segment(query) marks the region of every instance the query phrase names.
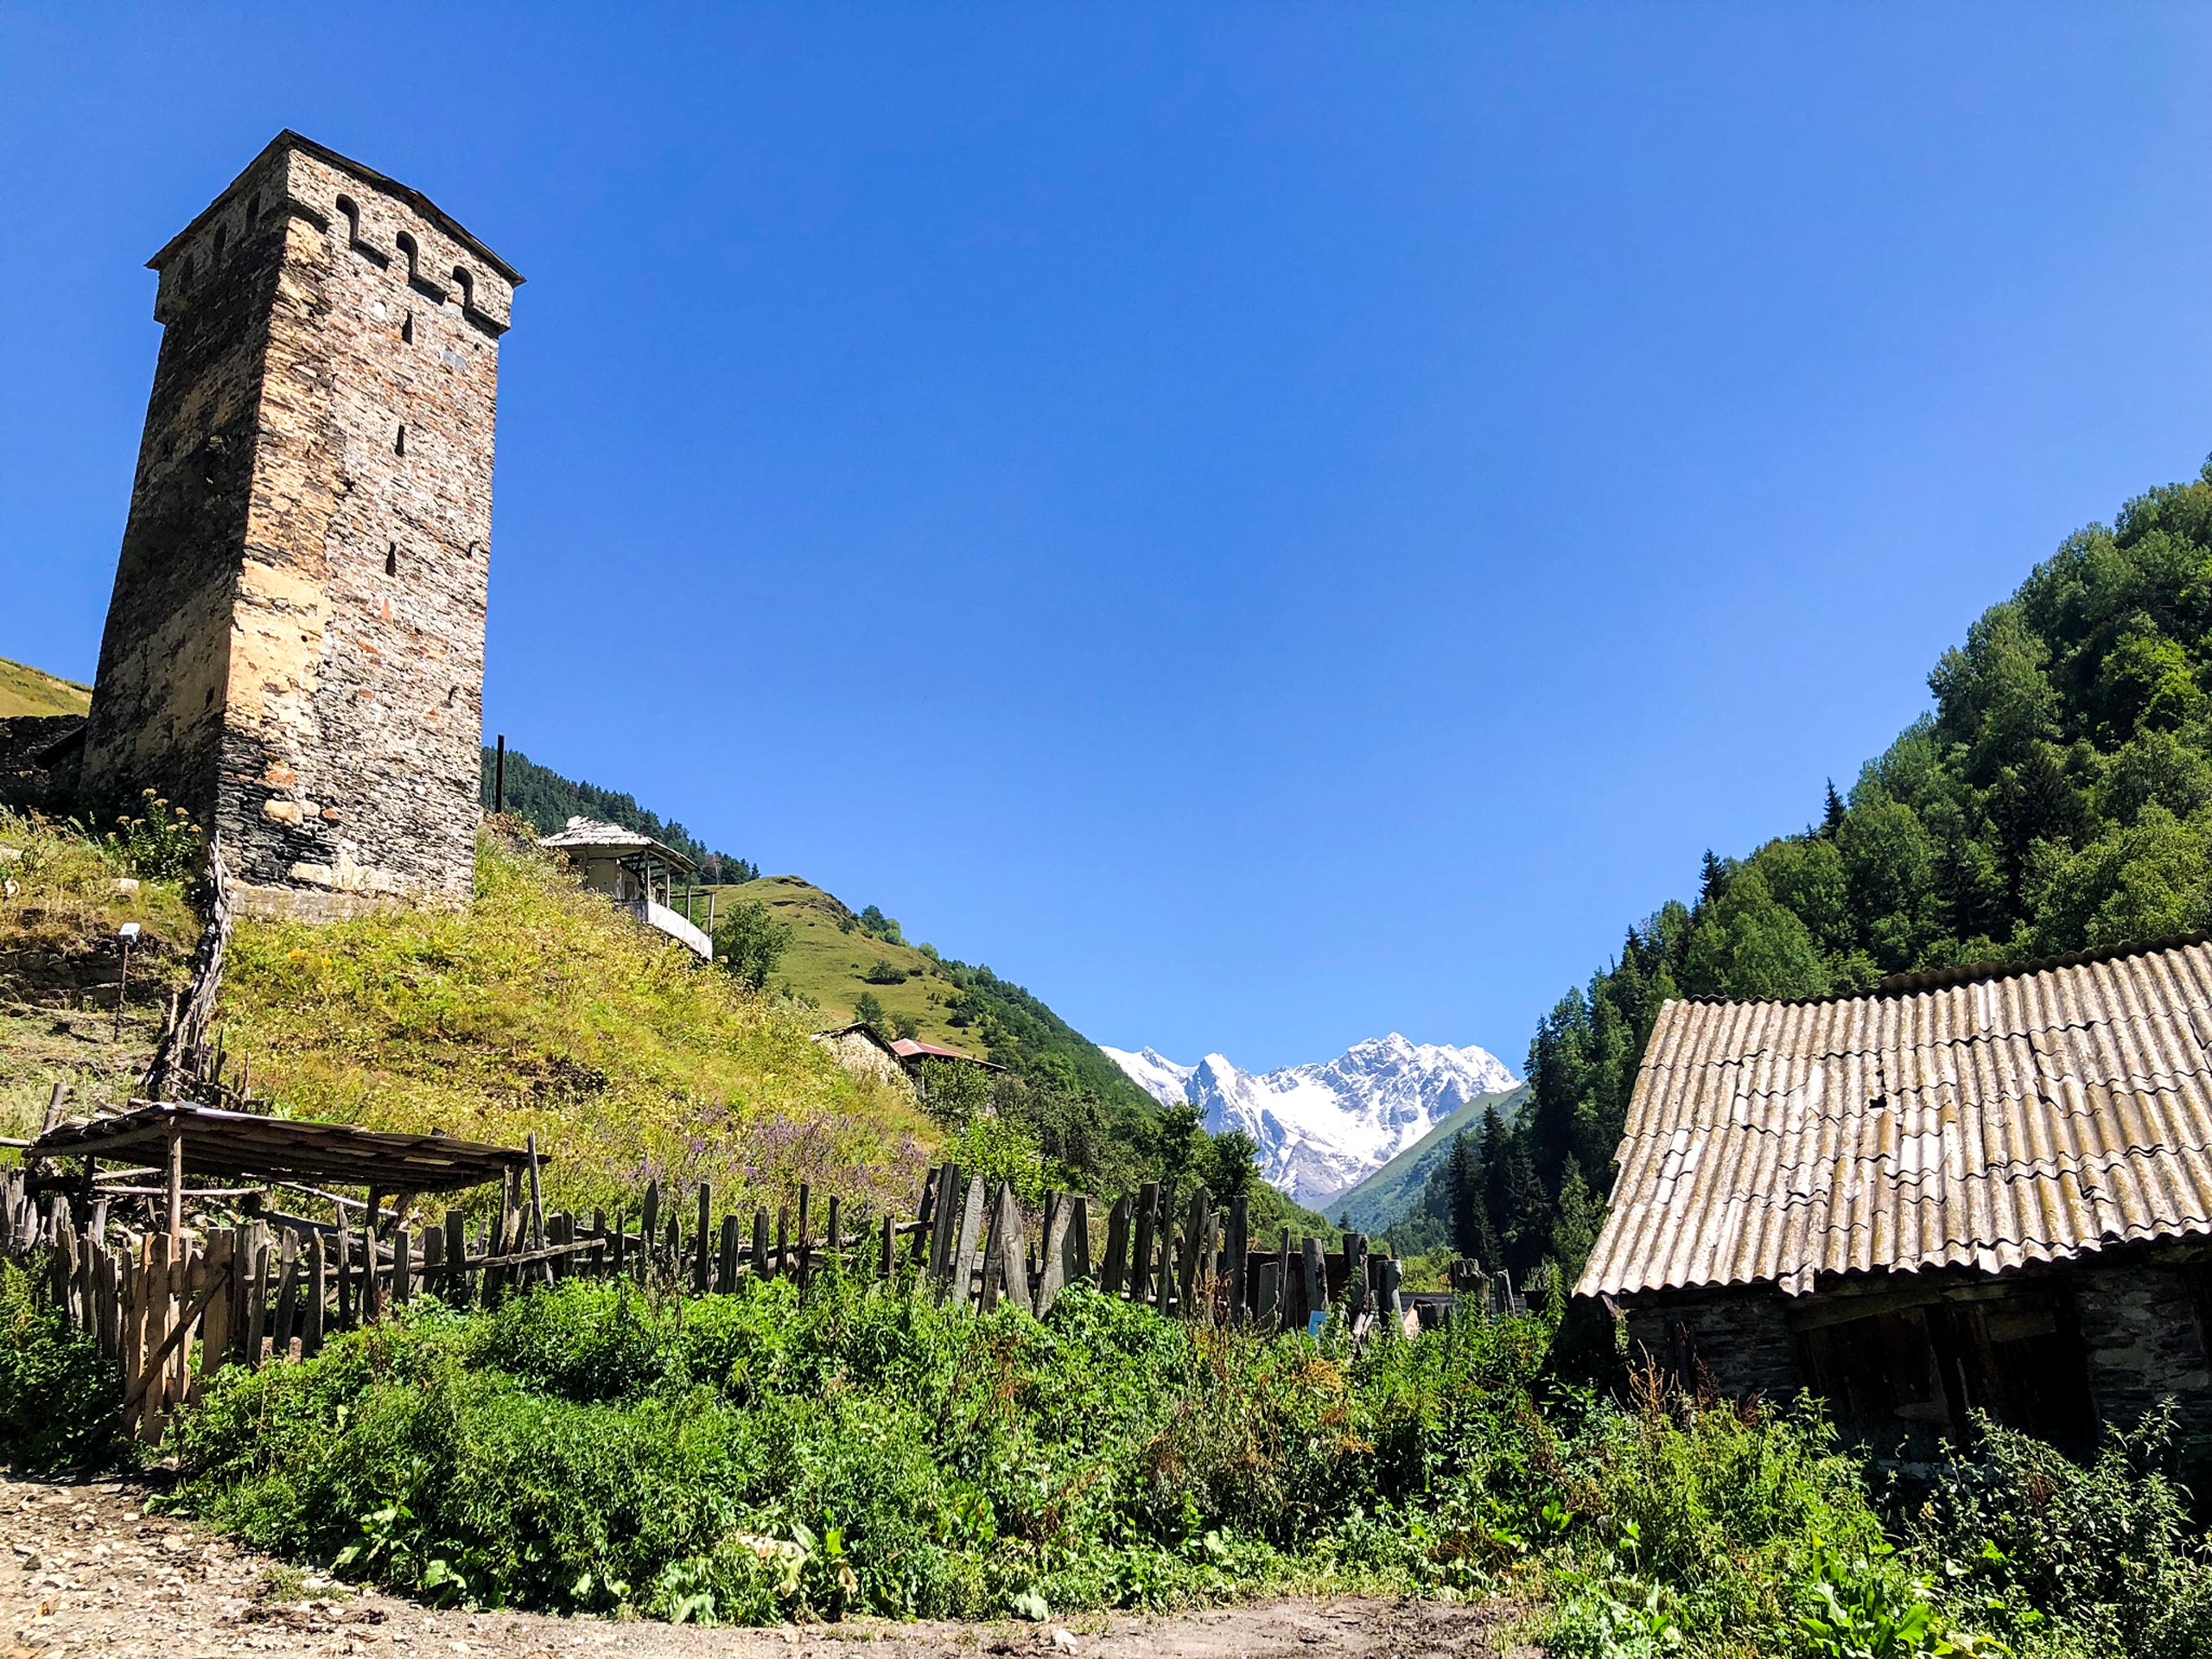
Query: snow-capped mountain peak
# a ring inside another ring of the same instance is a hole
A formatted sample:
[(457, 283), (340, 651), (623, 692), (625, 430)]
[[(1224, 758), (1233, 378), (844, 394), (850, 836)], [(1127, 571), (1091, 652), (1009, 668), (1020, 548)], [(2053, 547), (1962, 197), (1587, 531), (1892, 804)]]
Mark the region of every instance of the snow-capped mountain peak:
[(1302, 1204), (1322, 1205), (1424, 1135), (1442, 1118), (1478, 1096), (1510, 1090), (1517, 1081), (1503, 1064), (1482, 1048), (1416, 1044), (1394, 1033), (1356, 1044), (1334, 1059), (1256, 1074), (1245, 1071), (1220, 1054), (1209, 1054), (1195, 1065), (1179, 1065), (1148, 1047), (1134, 1052), (1103, 1048), (1132, 1080), (1163, 1103), (1186, 1103), (1201, 1108), (1209, 1131), (1243, 1130), (1255, 1141), (1263, 1177)]

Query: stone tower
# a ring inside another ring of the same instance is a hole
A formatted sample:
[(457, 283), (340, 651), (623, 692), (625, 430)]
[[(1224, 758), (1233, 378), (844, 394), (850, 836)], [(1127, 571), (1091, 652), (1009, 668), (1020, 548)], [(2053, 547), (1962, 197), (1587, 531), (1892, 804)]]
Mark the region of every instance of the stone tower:
[(82, 780), (92, 791), (156, 789), (216, 829), (250, 911), (319, 918), (352, 914), (380, 899), (461, 901), (469, 895), (480, 797), (481, 713), (498, 354), (518, 273), (417, 191), (287, 130), (149, 264), (160, 275), (154, 314), (163, 331), (86, 738)]

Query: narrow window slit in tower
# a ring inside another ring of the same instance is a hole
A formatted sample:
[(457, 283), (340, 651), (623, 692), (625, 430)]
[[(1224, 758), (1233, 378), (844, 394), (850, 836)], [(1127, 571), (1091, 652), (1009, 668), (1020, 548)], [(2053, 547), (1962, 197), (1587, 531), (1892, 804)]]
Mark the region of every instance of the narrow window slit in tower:
[(413, 344), (415, 337), (414, 316), (410, 308), (405, 315), (403, 322), (401, 335), (404, 343)]
[(396, 455), (404, 456), (405, 453), (405, 429), (404, 423), (398, 427), (395, 442), (394, 452)]
[(389, 575), (396, 575), (397, 571), (397, 557), (396, 543), (389, 544), (385, 563), (385, 573)]

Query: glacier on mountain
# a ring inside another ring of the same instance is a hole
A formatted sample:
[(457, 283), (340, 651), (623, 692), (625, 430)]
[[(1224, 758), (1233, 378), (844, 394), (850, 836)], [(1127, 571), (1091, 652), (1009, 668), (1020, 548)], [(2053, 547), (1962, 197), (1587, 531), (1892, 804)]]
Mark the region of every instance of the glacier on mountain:
[(1133, 1052), (1102, 1046), (1103, 1052), (1156, 1101), (1198, 1106), (1211, 1133), (1242, 1130), (1255, 1141), (1262, 1177), (1300, 1204), (1319, 1207), (1417, 1141), (1451, 1112), (1478, 1096), (1511, 1090), (1518, 1082), (1502, 1063), (1480, 1047), (1414, 1044), (1395, 1033), (1357, 1043), (1334, 1059), (1253, 1074), (1212, 1053), (1194, 1065), (1179, 1065), (1148, 1047)]

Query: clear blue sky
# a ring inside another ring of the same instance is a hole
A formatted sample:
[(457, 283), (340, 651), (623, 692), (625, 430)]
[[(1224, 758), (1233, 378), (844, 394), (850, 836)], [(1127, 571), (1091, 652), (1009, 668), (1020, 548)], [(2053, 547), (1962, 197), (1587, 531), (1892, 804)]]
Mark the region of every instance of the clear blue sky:
[(900, 916), (910, 935), (1026, 982), (1096, 1039), (1262, 1066), (1322, 1057), (1382, 1031), (1491, 1047), (1518, 1068), (1535, 1017), (1660, 901), (1694, 887), (1699, 856), (1796, 827), (1923, 707), (1929, 665), (2065, 534), (2212, 449), (2212, 17), (2182, 9), (828, 6), (769, 10), (409, 7), (0, 12), (0, 655), (91, 677), (157, 340), (144, 259), (288, 124), (425, 190), (526, 273), (503, 365), (486, 721), (542, 762), (633, 793), (720, 845)]

